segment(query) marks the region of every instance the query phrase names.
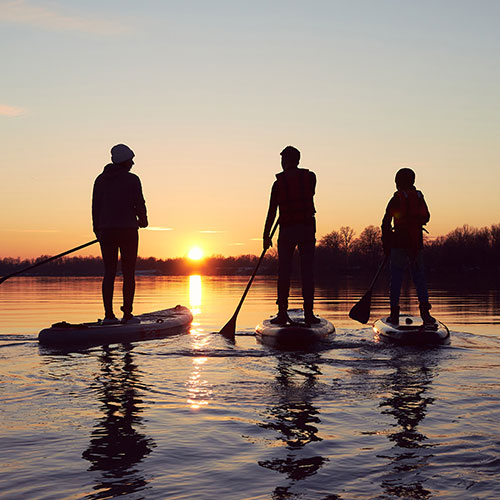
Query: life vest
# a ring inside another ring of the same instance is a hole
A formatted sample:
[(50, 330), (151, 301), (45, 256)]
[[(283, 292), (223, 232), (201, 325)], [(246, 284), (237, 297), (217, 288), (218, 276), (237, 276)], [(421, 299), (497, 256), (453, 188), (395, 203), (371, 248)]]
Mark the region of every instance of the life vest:
[(293, 168), (282, 172), (276, 175), (277, 181), (278, 203), (280, 215), (280, 224), (285, 224), (302, 223), (310, 221), (313, 217), (315, 213), (314, 200), (314, 187), (311, 172), (306, 169)]
[(395, 197), (399, 200), (399, 204), (392, 214), (394, 219), (394, 230), (397, 238), (402, 242), (404, 241), (406, 246), (410, 249), (417, 249), (422, 248), (423, 244), (422, 237), (422, 226), (429, 220), (430, 216), (429, 212), (422, 193), (416, 189), (404, 190), (400, 189), (395, 193)]

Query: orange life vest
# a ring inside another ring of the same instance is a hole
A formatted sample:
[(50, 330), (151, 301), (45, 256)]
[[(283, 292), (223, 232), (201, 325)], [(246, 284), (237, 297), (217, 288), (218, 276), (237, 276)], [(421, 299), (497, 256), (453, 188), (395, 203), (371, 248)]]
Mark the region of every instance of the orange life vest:
[(277, 181), (278, 200), (280, 224), (289, 224), (309, 222), (313, 217), (315, 213), (314, 200), (314, 187), (311, 172), (306, 169), (293, 168), (282, 172), (276, 175)]

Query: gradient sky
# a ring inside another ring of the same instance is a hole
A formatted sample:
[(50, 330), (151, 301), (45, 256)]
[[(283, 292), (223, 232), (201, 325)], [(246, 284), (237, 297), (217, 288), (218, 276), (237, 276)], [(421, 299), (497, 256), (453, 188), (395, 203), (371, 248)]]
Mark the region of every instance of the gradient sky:
[[(431, 211), (430, 236), (442, 235), (463, 224), (481, 227), (500, 222), (499, 170), (500, 2), (495, 0), (287, 0), (177, 0), (135, 1), (127, 0), (0, 0), (0, 57), (1, 63), (0, 124), (2, 176), (0, 226), (0, 257), (30, 257), (55, 254), (93, 239), (90, 216), (91, 191), (94, 179), (109, 160), (109, 150), (115, 143), (127, 143), (136, 153), (134, 170), (142, 180), (152, 228), (141, 232), (140, 255), (167, 258), (185, 255), (193, 244), (202, 247), (206, 254), (232, 255), (261, 252), (261, 238), (271, 185), (280, 167), (280, 150), (290, 143), (302, 151), (302, 166), (317, 172), (318, 237), (347, 224), (358, 233), (368, 225), (379, 225), (387, 202), (394, 190), (394, 174), (403, 165), (414, 169)], [(79, 255), (98, 254), (95, 246)]]

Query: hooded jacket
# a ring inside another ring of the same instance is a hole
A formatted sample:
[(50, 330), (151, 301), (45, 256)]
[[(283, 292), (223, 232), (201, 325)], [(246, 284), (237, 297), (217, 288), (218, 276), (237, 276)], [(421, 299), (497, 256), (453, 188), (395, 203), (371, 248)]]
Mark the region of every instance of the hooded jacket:
[(92, 216), (94, 232), (100, 229), (117, 228), (131, 228), (146, 227), (148, 223), (146, 206), (139, 177), (120, 165), (110, 163), (104, 167), (103, 172), (95, 179), (92, 198)]

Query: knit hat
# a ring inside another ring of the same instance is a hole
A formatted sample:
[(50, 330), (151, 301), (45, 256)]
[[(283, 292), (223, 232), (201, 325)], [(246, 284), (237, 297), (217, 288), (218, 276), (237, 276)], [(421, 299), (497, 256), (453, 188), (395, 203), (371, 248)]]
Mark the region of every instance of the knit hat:
[(121, 163), (132, 159), (135, 155), (133, 151), (127, 146), (123, 144), (119, 144), (114, 146), (111, 150), (111, 159), (114, 164)]

